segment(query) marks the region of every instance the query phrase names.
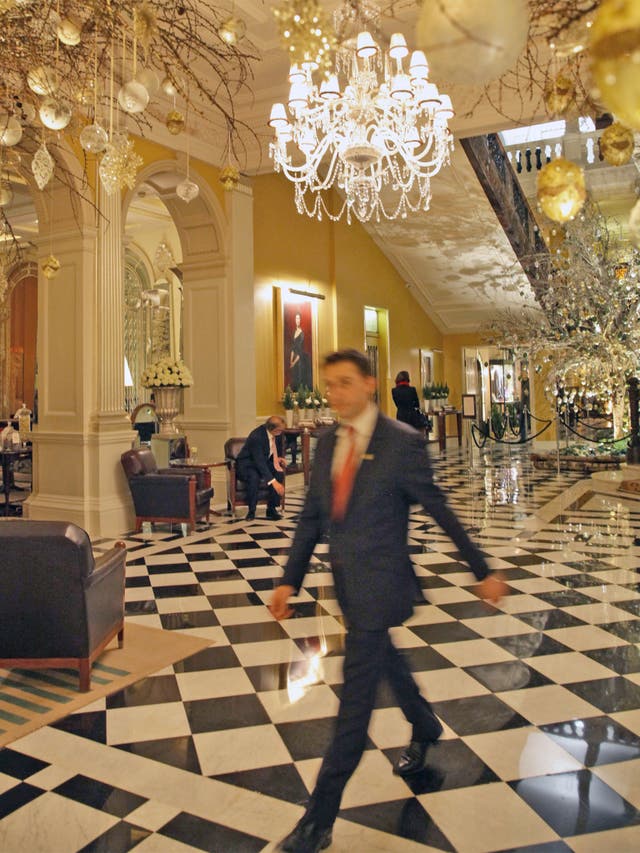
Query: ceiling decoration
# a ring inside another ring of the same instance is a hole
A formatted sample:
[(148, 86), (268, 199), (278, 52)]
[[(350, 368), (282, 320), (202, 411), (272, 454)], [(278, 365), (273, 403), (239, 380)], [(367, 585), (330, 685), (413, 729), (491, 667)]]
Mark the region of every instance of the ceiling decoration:
[[(279, 22), (294, 20), (297, 29), (287, 22), (282, 30), (286, 43), (297, 37), (297, 50), (289, 52), (296, 61), (290, 68), (288, 102), (273, 105), (269, 122), (276, 132), (270, 151), (276, 169), (294, 183), (297, 212), (337, 220), (344, 215), (349, 223), (354, 215), (359, 221), (404, 218), (411, 212), (428, 210), (431, 198), (431, 180), (448, 161), (453, 142), (447, 121), (454, 115), (450, 98), (429, 81), (429, 64), (422, 50), (410, 52), (403, 34), (393, 33), (388, 49), (382, 49), (366, 27), (376, 20), (357, 14), (352, 19), (358, 35), (343, 39), (335, 54), (335, 63), (327, 70), (324, 60), (329, 42), (320, 26), (319, 6), (307, 0), (292, 0), (276, 11)], [(340, 20), (348, 20), (348, 10), (359, 12), (359, 5), (348, 1), (343, 4)], [(333, 195), (334, 188), (340, 190), (342, 199)], [(371, 13), (372, 3), (363, 12)]]
[[(99, 174), (108, 193), (133, 185), (141, 160), (135, 153), (129, 131), (143, 133), (155, 120), (164, 122), (172, 135), (185, 131), (189, 114), (224, 124), (229, 137), (237, 142), (240, 128), (251, 133), (237, 116), (233, 101), (244, 88), (248, 89), (251, 77), (250, 62), (257, 57), (251, 44), (243, 35), (243, 22), (209, 0), (0, 0), (0, 56), (4, 73), (0, 93), (0, 169), (7, 182), (31, 161), (38, 188), (44, 189), (55, 174), (72, 189), (74, 181), (64, 173), (63, 158), (55, 156), (60, 145), (77, 141), (89, 158), (99, 158)], [(6, 219), (6, 206), (0, 213)]]

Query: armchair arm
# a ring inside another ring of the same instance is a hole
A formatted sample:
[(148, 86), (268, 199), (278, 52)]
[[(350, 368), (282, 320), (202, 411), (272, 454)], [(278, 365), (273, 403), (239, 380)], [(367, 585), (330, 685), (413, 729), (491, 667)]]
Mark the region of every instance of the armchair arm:
[(124, 578), (124, 569), (126, 557), (126, 546), (123, 541), (118, 541), (114, 547), (107, 552), (96, 557), (94, 564), (94, 571), (86, 578), (86, 586), (91, 586), (99, 583), (111, 572), (122, 569)]

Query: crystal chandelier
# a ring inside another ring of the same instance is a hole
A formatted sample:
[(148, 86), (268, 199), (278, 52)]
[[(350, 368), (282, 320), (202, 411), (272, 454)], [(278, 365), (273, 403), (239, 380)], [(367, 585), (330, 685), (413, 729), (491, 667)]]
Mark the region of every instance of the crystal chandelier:
[[(280, 171), (295, 184), (295, 201), (298, 212), (322, 219), (323, 213), (336, 222), (344, 213), (349, 223), (353, 214), (360, 221), (405, 218), (409, 212), (428, 210), (431, 197), (430, 180), (448, 161), (454, 140), (446, 122), (454, 115), (450, 98), (429, 81), (429, 64), (423, 51), (413, 51), (406, 70), (403, 63), (409, 53), (405, 37), (399, 33), (392, 35), (388, 49), (383, 51), (365, 28), (355, 38), (345, 41), (337, 51), (334, 72), (325, 74), (318, 85), (313, 79), (313, 73), (318, 70), (318, 61), (307, 61), (291, 67), (289, 76), (290, 88), (287, 106), (278, 102), (272, 107), (269, 123), (275, 130), (275, 140), (269, 145), (276, 172)], [(339, 189), (343, 200), (340, 209), (332, 212), (325, 199), (335, 187)]]

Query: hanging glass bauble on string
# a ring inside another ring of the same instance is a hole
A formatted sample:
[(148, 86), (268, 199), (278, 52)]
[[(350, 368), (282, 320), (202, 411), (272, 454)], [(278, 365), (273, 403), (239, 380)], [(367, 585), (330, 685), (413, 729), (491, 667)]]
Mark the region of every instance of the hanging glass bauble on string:
[(43, 264), (41, 268), (44, 275), (48, 280), (54, 279), (59, 273), (61, 266), (60, 261), (52, 254), (50, 254)]
[(174, 97), (178, 94), (178, 90), (173, 81), (169, 77), (165, 77), (161, 83), (161, 88), (164, 94), (170, 97)]
[(160, 80), (158, 74), (153, 70), (149, 68), (143, 68), (136, 73), (135, 80), (144, 86), (150, 96), (152, 96), (160, 89)]
[(188, 177), (176, 186), (176, 193), (180, 199), (188, 203), (196, 198), (199, 194), (199, 186)]
[(72, 111), (70, 106), (67, 102), (57, 98), (47, 98), (42, 104), (39, 110), (40, 119), (45, 127), (52, 130), (62, 130), (68, 126), (72, 117)]
[(75, 46), (79, 44), (81, 40), (81, 30), (79, 25), (73, 20), (69, 18), (63, 18), (57, 26), (56, 31), (58, 39), (64, 44), (68, 46)]
[(48, 184), (54, 173), (54, 161), (46, 146), (44, 140), (33, 156), (31, 167), (37, 186), (41, 191)]
[(20, 140), (22, 136), (22, 127), (18, 120), (13, 116), (3, 110), (0, 114), (0, 145), (9, 147), (17, 144)]
[(87, 152), (93, 154), (98, 154), (105, 150), (108, 143), (108, 135), (105, 129), (99, 123), (95, 123), (86, 126), (82, 131), (79, 138), (81, 147)]
[(58, 87), (59, 80), (57, 72), (52, 68), (48, 66), (40, 66), (27, 73), (27, 83), (30, 89), (35, 93), (42, 96), (54, 94)]
[(180, 111), (173, 109), (167, 115), (165, 122), (167, 128), (172, 135), (178, 135), (185, 129), (185, 117)]
[(96, 101), (101, 95), (101, 87), (99, 81), (96, 79), (91, 79), (86, 81), (74, 96), (76, 101), (84, 106), (93, 106)]
[(149, 93), (143, 84), (134, 80), (130, 80), (121, 87), (118, 93), (118, 103), (125, 112), (132, 114), (142, 113), (149, 103)]
[(109, 195), (124, 186), (131, 188), (135, 185), (137, 172), (143, 162), (142, 157), (135, 153), (133, 141), (124, 133), (116, 133), (107, 146), (99, 167), (99, 175), (105, 190)]

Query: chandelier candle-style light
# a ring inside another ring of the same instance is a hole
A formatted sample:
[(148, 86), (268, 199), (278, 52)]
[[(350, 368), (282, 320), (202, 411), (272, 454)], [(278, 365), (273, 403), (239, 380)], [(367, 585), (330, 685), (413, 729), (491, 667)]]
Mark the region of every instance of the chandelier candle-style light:
[[(349, 223), (353, 214), (360, 221), (405, 218), (409, 212), (429, 209), (431, 195), (430, 180), (448, 161), (454, 140), (446, 122), (454, 115), (450, 98), (429, 81), (429, 67), (424, 52), (414, 50), (405, 66), (409, 51), (404, 35), (393, 34), (388, 49), (383, 51), (368, 30), (363, 30), (355, 38), (344, 42), (337, 51), (335, 68), (317, 83), (312, 79), (319, 62), (311, 60), (291, 67), (288, 104), (276, 103), (272, 108), (269, 123), (276, 133), (269, 150), (277, 172), (281, 171), (295, 184), (295, 201), (298, 212), (322, 219), (323, 213), (335, 221), (345, 213)], [(332, 210), (325, 199), (336, 187), (345, 198), (339, 210)]]

